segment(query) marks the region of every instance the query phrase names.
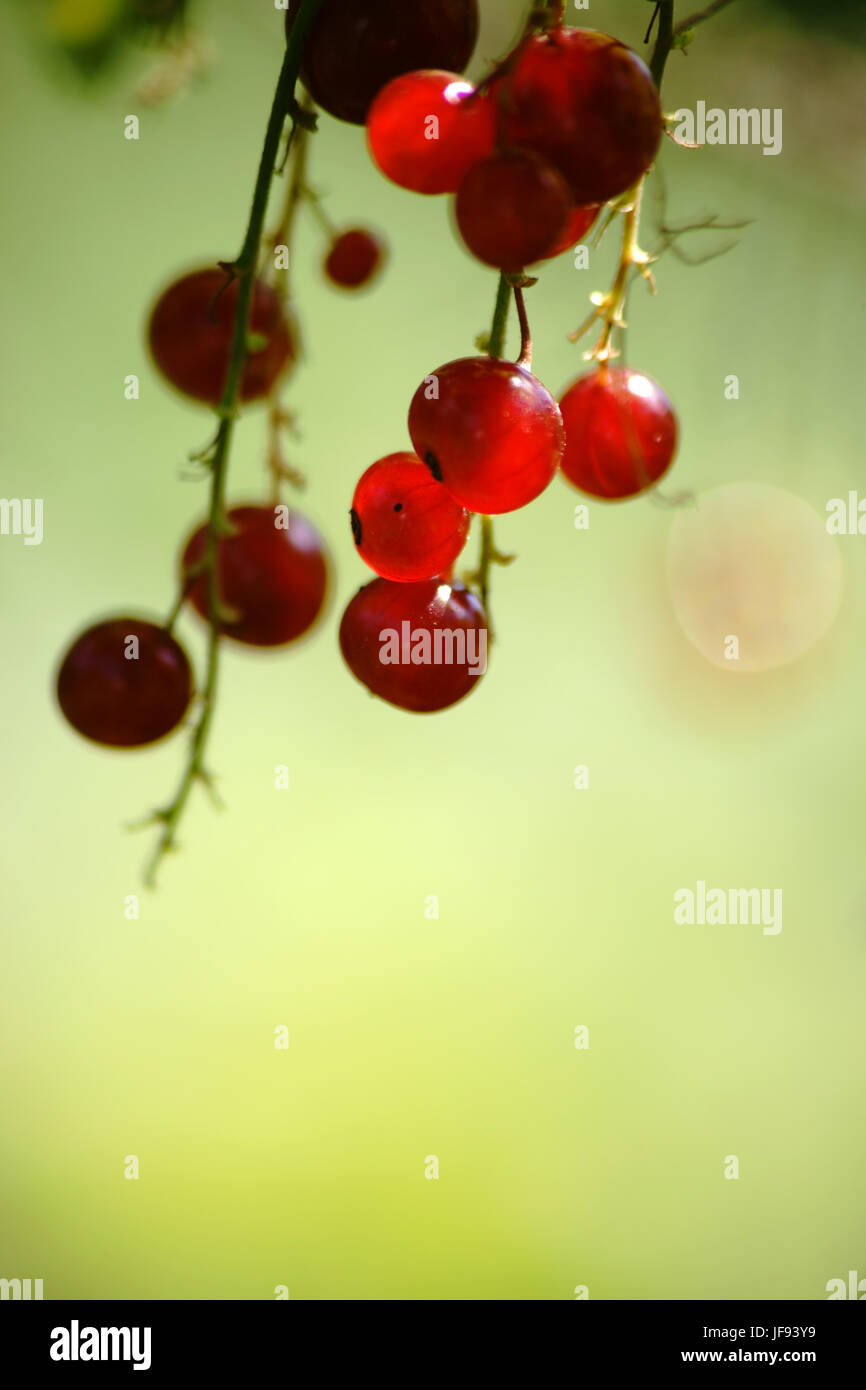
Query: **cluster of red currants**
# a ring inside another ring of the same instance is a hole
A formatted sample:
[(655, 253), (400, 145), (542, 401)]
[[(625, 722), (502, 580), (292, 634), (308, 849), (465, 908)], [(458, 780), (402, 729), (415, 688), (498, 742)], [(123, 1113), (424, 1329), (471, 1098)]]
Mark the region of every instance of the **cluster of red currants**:
[[(654, 159), (663, 127), (658, 91), (642, 60), (614, 37), (563, 25), (560, 7), (551, 6), (485, 80), (474, 87), (461, 78), (478, 36), (477, 0), (322, 0), (305, 38), (300, 76), (314, 103), (339, 119), (363, 125), (377, 166), (397, 184), (421, 194), (453, 194), (456, 223), (467, 248), (484, 264), (497, 268), (520, 291), (528, 267), (561, 253), (588, 232), (603, 205), (628, 194)], [(650, 378), (602, 358), (557, 400), (531, 371), (527, 332), (518, 362), (487, 355), (451, 361), (425, 377), (410, 404), (408, 426), (414, 452), (391, 453), (365, 471), (354, 493), (350, 517), (356, 547), (379, 577), (354, 596), (341, 619), (340, 645), (350, 669), (373, 692), (410, 711), (429, 712), (450, 706), (473, 689), (485, 667), (488, 621), (480, 599), (453, 575), (474, 512), (489, 516), (526, 506), (548, 486), (558, 469), (580, 491), (606, 500), (633, 496), (656, 482), (672, 461), (678, 433), (673, 408)], [(264, 648), (284, 645), (305, 634), (322, 611), (330, 577), (325, 545), (309, 521), (285, 508), (250, 503), (210, 516), (183, 545), (180, 563), (181, 598), (229, 639)], [(160, 738), (183, 721), (192, 696), (190, 662), (167, 625), (120, 616), (88, 628), (67, 651), (58, 676), (59, 703), (68, 720), (85, 736), (109, 746), (138, 746)], [(227, 374), (238, 304), (238, 286), (216, 267), (183, 275), (160, 296), (150, 319), (151, 357), (166, 379), (189, 398), (218, 408)], [(255, 280), (238, 399), (245, 404), (269, 396), (298, 355), (292, 326), (275, 288)], [(331, 234), (323, 270), (342, 289), (368, 284), (382, 262), (380, 240), (360, 227)], [(291, 0), (286, 20), (289, 37), (301, 12), (301, 0)]]
[[(95, 624), (78, 636), (65, 655), (56, 682), (61, 711), (79, 734), (110, 747), (135, 747), (152, 743), (175, 729), (187, 714), (193, 691), (190, 661), (169, 628), (139, 617), (119, 616)], [(311, 628), (323, 610), (329, 584), (330, 565), (322, 538), (309, 520), (287, 507), (253, 503), (230, 508), (216, 544), (216, 615), (221, 633), (238, 643), (259, 648), (281, 647), (298, 639)], [(215, 407), (220, 400), (228, 366), (238, 288), (218, 268), (193, 272), (175, 281), (159, 298), (149, 319), (149, 346), (154, 362), (167, 381), (188, 398)], [(255, 283), (250, 318), (250, 345), (241, 381), (240, 398), (245, 404), (266, 398), (294, 361), (295, 349), (289, 324), (275, 291), (261, 281)], [(180, 593), (198, 615), (210, 623), (212, 598), (204, 564), (210, 527), (206, 520), (184, 541), (179, 560)]]
[[(428, 665), (422, 644), (404, 646), (404, 662), (383, 661), (387, 633), (406, 622), (410, 633), (450, 626), (486, 628), (485, 614), (476, 597), (453, 580), (453, 567), (467, 537), (471, 513), (498, 514), (524, 507), (546, 489), (558, 469), (579, 490), (606, 500), (632, 496), (657, 482), (674, 457), (677, 429), (673, 408), (657, 384), (642, 374), (604, 362), (569, 385), (559, 404), (529, 369), (528, 351), (516, 363), (493, 357), (464, 358), (444, 365), (426, 377), (410, 404), (408, 426), (415, 453), (394, 453), (372, 464), (357, 484), (351, 511), (352, 532), (360, 555), (380, 577), (353, 597), (343, 616), (339, 640), (348, 666), (373, 692), (406, 709), (427, 711), (445, 708), (473, 689), (478, 679), (468, 662)], [(418, 194), (455, 194), (455, 221), (468, 250), (521, 285), (526, 267), (561, 253), (586, 234), (604, 204), (626, 193), (649, 168), (662, 135), (662, 118), (657, 87), (642, 60), (618, 40), (591, 30), (566, 28), (559, 20), (541, 35), (528, 34), (484, 82), (475, 88), (454, 71), (423, 69), (400, 74), (381, 88), (366, 110), (369, 152), (382, 172), (395, 183)]]

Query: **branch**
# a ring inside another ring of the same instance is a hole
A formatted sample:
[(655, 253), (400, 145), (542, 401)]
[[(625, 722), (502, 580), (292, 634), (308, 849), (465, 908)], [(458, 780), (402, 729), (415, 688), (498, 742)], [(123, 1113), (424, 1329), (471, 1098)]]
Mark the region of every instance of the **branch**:
[[(499, 552), (495, 545), (492, 517), (481, 514), (480, 519), (480, 551), (478, 568), (465, 576), (466, 583), (477, 584), (481, 601), (487, 616), (489, 639), (494, 638), (489, 612), (490, 572), (492, 564), (508, 565), (516, 557)], [(486, 354), (492, 359), (501, 359), (504, 354), (508, 315), (512, 297), (512, 286), (507, 276), (502, 272), (499, 279), (491, 329), (486, 341)], [(513, 292), (519, 308), (522, 297), (520, 290), (515, 287)], [(523, 326), (525, 315), (525, 308), (521, 320)]]
[(509, 310), (511, 299), (511, 287), (505, 275), (501, 274), (499, 279), (491, 329), (487, 339), (485, 351), (489, 357), (499, 359), (503, 358), (505, 347), (505, 338)]
[(644, 183), (643, 176), (634, 188), (620, 200), (619, 210), (624, 213), (621, 252), (615, 277), (610, 290), (605, 293), (595, 292), (590, 297), (594, 307), (582, 324), (568, 336), (571, 342), (577, 342), (599, 319), (602, 323), (602, 331), (596, 346), (586, 357), (594, 360), (601, 365), (618, 355), (612, 341), (614, 329), (622, 330), (626, 327), (624, 315), (629, 285), (633, 271), (637, 270), (647, 281), (651, 291), (655, 293), (655, 285), (650, 266), (656, 258), (641, 250), (638, 244), (638, 234), (641, 200)]
[(532, 358), (532, 341), (522, 286), (513, 284), (513, 293), (517, 309), (521, 335), (521, 346), (518, 364), (528, 370), (531, 368)]
[[(674, 33), (673, 21), (674, 13), (674, 0), (661, 0), (656, 9), (659, 22), (656, 40), (649, 66), (656, 85), (660, 90), (667, 59), (673, 45)], [(651, 31), (647, 30), (647, 41)]]
[(202, 761), (213, 716), (218, 677), (221, 622), (217, 572), (217, 547), (225, 526), (225, 491), (231, 442), (238, 413), (241, 379), (247, 355), (247, 337), (257, 262), (275, 167), (287, 115), (292, 114), (293, 126), (297, 126), (300, 112), (294, 97), (305, 41), (321, 0), (303, 0), (286, 49), (270, 113), (254, 190), (249, 218), (241, 250), (235, 262), (226, 267), (230, 277), (240, 281), (228, 368), (223, 394), (217, 410), (220, 422), (210, 459), (211, 487), (203, 570), (207, 583), (209, 632), (205, 682), (201, 697), (201, 709), (192, 734), (187, 762), (174, 799), (168, 807), (155, 813), (154, 820), (163, 827), (145, 873), (145, 884), (154, 886), (161, 859), (176, 846), (176, 831), (194, 783), (212, 784)]

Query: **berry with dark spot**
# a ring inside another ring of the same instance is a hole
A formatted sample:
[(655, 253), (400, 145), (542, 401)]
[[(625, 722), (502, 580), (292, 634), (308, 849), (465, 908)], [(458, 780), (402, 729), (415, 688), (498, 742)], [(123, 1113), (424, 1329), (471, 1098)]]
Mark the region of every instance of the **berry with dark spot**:
[(470, 524), (470, 516), (433, 477), (416, 455), (408, 452), (398, 452), (385, 457), (372, 464), (361, 477), (354, 492), (351, 514), (353, 536), (361, 558), (380, 576), (394, 581), (411, 582), (442, 575), (450, 569), (465, 544)]
[(548, 486), (560, 461), (564, 436), (559, 408), (547, 388), (524, 367), (509, 361), (481, 357), (456, 360), (436, 370), (418, 387), (409, 409), (409, 433), (416, 451), (457, 502), (469, 510), (493, 515), (526, 506)]

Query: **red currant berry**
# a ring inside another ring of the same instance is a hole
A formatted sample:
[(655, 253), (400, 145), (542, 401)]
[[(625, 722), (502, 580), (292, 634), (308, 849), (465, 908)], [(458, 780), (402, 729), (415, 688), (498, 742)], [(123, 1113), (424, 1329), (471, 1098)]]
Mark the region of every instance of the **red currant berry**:
[[(226, 287), (226, 275), (217, 268), (195, 271), (180, 278), (163, 292), (152, 311), (148, 333), (150, 350), (155, 364), (165, 378), (183, 394), (211, 405), (220, 403), (229, 364), (239, 286), (237, 280)], [(277, 294), (262, 282), (255, 282), (248, 330), (252, 340), (241, 382), (240, 399), (247, 402), (265, 397), (296, 352)]]
[(339, 636), (342, 654), (352, 673), (372, 692), (392, 704), (415, 713), (432, 713), (453, 705), (474, 689), (486, 669), (488, 631), (486, 616), (478, 598), (461, 585), (435, 578), (417, 583), (395, 583), (379, 577), (360, 590), (349, 603), (343, 615)]
[[(316, 103), (336, 118), (363, 125), (371, 103), (382, 88), (395, 77), (421, 68), (440, 68), (461, 72), (469, 61), (478, 33), (478, 0), (323, 0), (306, 40), (301, 71), (302, 80)], [(287, 34), (291, 33), (301, 0), (291, 0), (286, 20)]]
[(367, 139), (372, 158), (382, 172), (397, 185), (415, 192), (430, 195), (455, 192), (470, 169), (493, 151), (496, 133), (496, 114), (494, 104), (487, 95), (475, 94), (473, 86), (452, 72), (425, 70), (405, 74), (388, 83), (377, 96), (367, 116)]
[(482, 262), (504, 271), (515, 272), (544, 257), (550, 247), (562, 237), (570, 216), (572, 198), (564, 179), (551, 165), (531, 154), (519, 152), (505, 152), (495, 154), (475, 165), (461, 182), (455, 205), (456, 223), (466, 246)]
[(381, 269), (385, 250), (383, 241), (370, 231), (360, 228), (353, 228), (337, 234), (324, 261), (324, 270), (327, 277), (334, 285), (346, 289), (357, 289), (369, 284)]
[(192, 697), (192, 673), (186, 652), (166, 629), (140, 618), (120, 617), (93, 625), (76, 638), (63, 659), (57, 678), (57, 696), (61, 711), (70, 725), (86, 738), (108, 747), (129, 748), (154, 743), (175, 729), (184, 718)]
[(422, 580), (445, 573), (456, 560), (466, 541), (470, 523), (469, 515), (432, 476), (415, 454), (400, 451), (379, 460), (367, 469), (356, 486), (350, 515), (354, 540), (362, 558), (378, 575), (393, 581), (408, 582)]
[(549, 485), (559, 463), (564, 437), (559, 407), (544, 385), (526, 369), (512, 362), (481, 357), (456, 360), (438, 369), (419, 386), (409, 408), (409, 432), (417, 454), (460, 504), (471, 511), (494, 514), (515, 510), (531, 501)]
[(625, 192), (645, 172), (654, 159), (662, 134), (662, 115), (658, 92), (649, 70), (637, 54), (615, 38), (592, 30), (562, 27), (528, 40), (510, 70), (494, 83), (503, 136), (509, 145), (530, 150), (550, 161), (567, 180), (576, 204), (602, 203)]
[(576, 379), (560, 400), (566, 439), (561, 468), (567, 479), (579, 490), (602, 499), (619, 499), (634, 496), (656, 483), (669, 467), (676, 451), (678, 431), (674, 408), (658, 384), (649, 377), (625, 367), (604, 366)]
[(593, 205), (583, 207), (574, 207), (571, 212), (565, 229), (559, 239), (549, 248), (541, 259), (547, 260), (555, 257), (573, 248), (581, 242), (583, 238), (593, 225), (599, 215), (600, 207)]
[[(220, 605), (225, 611), (220, 631), (239, 642), (262, 647), (283, 645), (297, 639), (311, 627), (323, 607), (328, 585), (329, 567), (323, 540), (309, 521), (297, 513), (260, 505), (245, 505), (233, 507), (226, 516), (234, 533), (219, 539), (217, 551), (217, 580)], [(207, 621), (209, 613), (208, 587), (205, 575), (195, 573), (205, 557), (207, 528), (203, 525), (193, 533), (185, 545), (181, 563), (182, 580), (192, 583), (188, 593), (195, 610)]]

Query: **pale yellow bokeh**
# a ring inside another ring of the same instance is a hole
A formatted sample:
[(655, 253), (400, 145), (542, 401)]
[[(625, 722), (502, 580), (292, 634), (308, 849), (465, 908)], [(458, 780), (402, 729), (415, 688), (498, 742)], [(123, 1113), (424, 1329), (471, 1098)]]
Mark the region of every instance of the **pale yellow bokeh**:
[(121, 17), (124, 7), (123, 0), (55, 0), (46, 16), (46, 27), (51, 38), (60, 43), (75, 45), (84, 45), (96, 42), (103, 38)]
[(734, 483), (700, 494), (696, 507), (677, 514), (668, 541), (667, 575), (674, 611), (689, 640), (708, 661), (731, 672), (767, 671), (799, 659), (824, 636), (839, 612), (843, 590), (842, 563), (837, 543), (827, 534), (824, 519), (802, 499), (780, 488), (755, 483)]

